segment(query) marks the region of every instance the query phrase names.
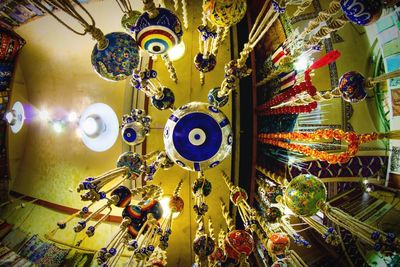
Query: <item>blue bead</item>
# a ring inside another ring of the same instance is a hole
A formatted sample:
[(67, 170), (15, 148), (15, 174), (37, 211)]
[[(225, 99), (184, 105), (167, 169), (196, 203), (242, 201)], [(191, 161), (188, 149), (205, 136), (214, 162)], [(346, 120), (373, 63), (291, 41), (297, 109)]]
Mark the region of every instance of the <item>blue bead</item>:
[(108, 251), (111, 255), (115, 256), (117, 252), (117, 249), (116, 248), (112, 248)]
[(375, 251), (380, 251), (382, 247), (383, 246), (379, 243), (375, 243), (373, 248), (374, 248)]

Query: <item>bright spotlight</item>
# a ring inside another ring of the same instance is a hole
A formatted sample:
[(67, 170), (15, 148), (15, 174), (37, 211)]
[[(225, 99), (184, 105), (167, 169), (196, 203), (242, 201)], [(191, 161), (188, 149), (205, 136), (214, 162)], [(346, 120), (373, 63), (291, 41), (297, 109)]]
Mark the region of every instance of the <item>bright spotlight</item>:
[(48, 111), (43, 109), (44, 110), (39, 111), (39, 118), (43, 121), (48, 121), (50, 119), (50, 115)]
[(310, 63), (310, 60), (308, 56), (304, 55), (303, 55), (298, 58), (298, 60), (294, 63), (294, 67), (297, 72), (301, 72), (306, 70), (308, 67)]
[[(168, 218), (170, 215), (171, 214), (171, 210), (169, 206), (169, 201), (170, 203), (171, 196), (164, 196), (160, 201), (161, 207), (162, 205), (163, 213), (163, 218)], [(180, 213), (179, 212), (175, 212), (172, 216), (174, 219), (179, 216)]]
[(82, 133), (80, 128), (77, 128), (75, 131), (76, 136), (77, 138), (81, 138), (82, 137)]
[(68, 116), (68, 121), (71, 122), (76, 122), (78, 120), (78, 116), (76, 112), (70, 112)]
[(181, 58), (182, 58), (185, 53), (186, 48), (184, 42), (182, 41), (177, 45), (173, 47), (173, 48), (168, 51), (168, 55), (171, 61), (175, 61), (180, 59)]
[(61, 133), (63, 130), (63, 123), (61, 121), (57, 121), (53, 123), (53, 130), (57, 133)]

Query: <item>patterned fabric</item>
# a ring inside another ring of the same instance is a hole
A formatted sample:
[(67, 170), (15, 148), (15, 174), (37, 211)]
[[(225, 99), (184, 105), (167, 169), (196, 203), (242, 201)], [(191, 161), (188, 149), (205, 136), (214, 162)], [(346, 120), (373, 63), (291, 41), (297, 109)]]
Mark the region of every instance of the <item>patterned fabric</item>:
[(21, 256), (26, 258), (34, 263), (39, 261), (44, 256), (51, 245), (42, 241), (37, 235), (34, 235), (24, 244), (18, 252)]
[(301, 174), (311, 174), (320, 178), (339, 177), (370, 177), (375, 175), (380, 171), (387, 172), (383, 168), (387, 167), (388, 158), (385, 156), (358, 156), (353, 158), (349, 162), (342, 164), (330, 164), (326, 162), (320, 161), (314, 161), (304, 162), (297, 164), (292, 164), (288, 166), (290, 175), (293, 178)]
[(56, 267), (60, 266), (60, 265), (69, 252), (69, 250), (59, 248), (53, 244), (48, 248), (48, 249), (44, 256), (34, 263), (38, 266), (47, 267)]
[(62, 261), (61, 267), (90, 267), (94, 256), (94, 254), (88, 253), (82, 253), (75, 250), (71, 250), (70, 252), (63, 262)]
[(14, 58), (18, 55), (19, 51), (25, 44), (25, 40), (20, 37), (20, 36), (13, 32), (5, 29), (0, 28), (0, 61), (4, 62), (5, 61), (9, 62), (14, 60)]
[(0, 239), (3, 239), (12, 229), (13, 227), (14, 226), (5, 222), (0, 225)]
[(12, 77), (14, 68), (14, 63), (0, 63), (0, 91), (5, 91), (9, 86), (11, 82)]
[(1, 247), (0, 248), (0, 267), (12, 267), (10, 266), (17, 267), (25, 267), (32, 266), (33, 264), (8, 248), (4, 246), (3, 246)]
[(26, 233), (22, 231), (18, 228), (13, 228), (1, 241), (1, 243), (12, 250), (18, 250), (19, 248), (22, 244), (28, 237), (27, 233)]

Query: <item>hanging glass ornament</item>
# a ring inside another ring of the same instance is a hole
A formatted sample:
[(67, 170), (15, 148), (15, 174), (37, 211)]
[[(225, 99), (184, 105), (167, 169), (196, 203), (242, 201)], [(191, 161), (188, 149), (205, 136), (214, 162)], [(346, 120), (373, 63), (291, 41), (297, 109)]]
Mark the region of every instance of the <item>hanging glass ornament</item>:
[(183, 210), (184, 206), (184, 202), (183, 200), (179, 195), (184, 180), (180, 180), (180, 181), (175, 189), (172, 197), (170, 198), (168, 203), (169, 211), (167, 210), (169, 213), (165, 214), (163, 219), (160, 224), (160, 232), (159, 234), (161, 235), (159, 239), (160, 241), (159, 247), (165, 250), (169, 245), (168, 240), (169, 242), (169, 238), (172, 233), (172, 223), (174, 218), (180, 215)]
[(212, 30), (206, 25), (202, 25), (198, 27), (198, 28), (200, 39), (200, 45), (203, 45), (203, 47), (200, 47), (200, 52), (195, 56), (194, 61), (194, 62), (196, 69), (203, 73), (209, 72), (213, 70), (215, 67), (217, 62), (216, 61), (216, 55), (211, 54), (211, 49), (210, 47), (213, 43), (217, 36), (216, 37), (216, 32)]
[[(34, 0), (35, 4), (42, 9), (45, 10), (62, 24), (75, 33), (80, 35), (84, 35), (89, 32), (98, 43), (94, 46), (91, 57), (91, 62), (94, 69), (103, 79), (110, 81), (118, 81), (126, 79), (138, 65), (139, 61), (139, 56), (138, 47), (135, 41), (129, 34), (118, 32), (114, 32), (104, 35), (101, 30), (95, 27), (95, 22), (93, 18), (87, 10), (82, 5), (78, 0), (64, 1), (54, 1), (50, 2), (58, 9), (61, 10), (81, 24), (85, 31), (81, 32), (74, 29), (56, 15), (48, 5), (44, 5), (41, 0)], [(76, 7), (78, 7), (82, 10), (89, 16), (90, 20), (88, 23), (78, 12)]]
[(300, 175), (291, 181), (288, 185), (285, 191), (283, 198), (285, 204), (290, 209), (296, 214), (302, 216), (311, 216), (316, 214), (319, 209), (317, 203), (321, 202), (325, 202), (327, 195), (325, 186), (322, 181), (314, 176), (310, 175)]
[(340, 3), (342, 9), (344, 13), (349, 20), (354, 23), (362, 26), (366, 26), (371, 24), (379, 19), (382, 13), (383, 7), (381, 1), (369, 0), (341, 0)]
[(160, 96), (159, 95), (155, 95), (151, 98), (151, 102), (154, 107), (160, 110), (164, 110), (168, 109), (173, 108), (174, 102), (175, 102), (175, 98), (174, 94), (170, 88), (164, 87), (163, 89), (162, 87), (162, 92)]
[(229, 95), (227, 95), (220, 97), (219, 98), (218, 93), (220, 89), (220, 87), (215, 87), (210, 90), (208, 94), (208, 103), (219, 108), (224, 106), (228, 103), (229, 97)]
[(216, 26), (224, 27), (228, 27), (236, 24), (241, 21), (246, 13), (247, 9), (247, 4), (245, 0), (206, 0), (203, 6), (203, 11), (212, 24)]
[(157, 77), (157, 72), (153, 70), (147, 70), (141, 71), (136, 69), (132, 75), (131, 84), (134, 88), (143, 91), (147, 96), (151, 98), (151, 103), (152, 101), (153, 106), (160, 110), (172, 109), (175, 101), (175, 98), (172, 90), (164, 86), (160, 82)]
[(225, 242), (225, 249), (226, 255), (230, 258), (235, 260), (239, 260), (241, 255), (242, 254), (243, 254), (247, 257), (251, 254), (254, 248), (254, 241), (252, 235), (246, 231), (242, 230), (234, 230), (230, 232), (226, 235)]
[(193, 250), (195, 254), (201, 257), (206, 257), (210, 256), (212, 252), (213, 252), (215, 247), (215, 243), (213, 239), (210, 237), (206, 235), (201, 235), (203, 236), (198, 236), (193, 242)]
[(130, 76), (139, 63), (139, 52), (136, 43), (132, 37), (128, 34), (120, 32), (113, 32), (104, 36), (107, 44), (104, 48), (98, 44), (96, 44), (92, 52), (91, 60), (94, 70), (103, 78), (110, 81), (118, 81), (123, 80)]
[[(316, 177), (309, 175), (301, 175), (291, 180), (281, 201), (297, 215), (307, 217), (314, 215), (319, 211), (323, 212), (326, 217), (335, 224), (349, 231), (354, 235), (358, 237), (368, 244), (374, 247), (377, 251), (384, 250), (397, 252), (400, 251), (400, 241), (391, 233), (387, 234), (370, 225), (363, 222), (332, 206), (326, 202), (326, 190), (324, 184)], [(328, 229), (328, 232), (334, 233), (333, 232)], [(309, 226), (313, 226), (312, 222)]]
[(267, 245), (267, 249), (271, 256), (272, 255), (283, 255), (289, 247), (290, 245), (290, 240), (287, 234), (283, 233), (274, 233), (269, 236), (269, 237)]
[(150, 132), (150, 128), (151, 118), (150, 116), (146, 116), (144, 111), (139, 109), (133, 109), (129, 115), (123, 115), (121, 127), (121, 131), (122, 137), (125, 143), (132, 146), (140, 144), (144, 141), (146, 136), (148, 136)]
[(170, 159), (174, 161), (177, 165), (188, 170), (195, 171), (202, 171), (206, 169), (215, 167), (230, 154), (232, 147), (233, 139), (232, 130), (229, 121), (223, 113), (217, 108), (201, 102), (192, 102), (177, 109), (169, 118), (164, 129), (164, 143), (166, 152)]
[(167, 53), (171, 48), (180, 43), (183, 33), (180, 20), (174, 13), (167, 9), (163, 8), (156, 8), (145, 12), (138, 18), (134, 28), (136, 41), (141, 48), (154, 55), (159, 55)]
[(195, 198), (195, 204), (193, 207), (195, 211), (198, 216), (202, 216), (208, 211), (208, 207), (206, 203), (205, 202), (205, 197), (207, 197), (211, 192), (212, 188), (212, 184), (206, 179), (204, 177), (201, 173), (199, 173), (199, 177), (193, 182), (192, 188), (192, 192)]

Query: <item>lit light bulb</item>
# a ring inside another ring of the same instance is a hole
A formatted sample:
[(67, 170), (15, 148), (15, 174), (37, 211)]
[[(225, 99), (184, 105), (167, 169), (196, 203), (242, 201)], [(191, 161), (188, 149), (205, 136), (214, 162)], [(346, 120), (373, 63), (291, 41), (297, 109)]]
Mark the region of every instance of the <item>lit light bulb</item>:
[(8, 123), (11, 125), (15, 124), (15, 117), (12, 112), (7, 112), (5, 117)]
[(368, 183), (368, 179), (364, 179), (363, 182), (366, 186)]
[(63, 125), (61, 121), (57, 121), (53, 123), (53, 130), (57, 133), (61, 133), (63, 130)]
[(185, 53), (186, 48), (184, 43), (182, 40), (181, 42), (172, 48), (168, 51), (168, 55), (171, 61), (175, 61), (180, 59), (181, 58), (182, 58)]
[(308, 56), (304, 55), (303, 55), (298, 58), (298, 60), (294, 63), (294, 67), (297, 72), (301, 72), (307, 69), (309, 65), (310, 60)]
[(92, 117), (88, 117), (83, 123), (82, 128), (83, 132), (88, 136), (92, 136), (97, 135), (95, 134), (99, 132), (99, 127), (98, 123), (96, 119)]
[(44, 110), (39, 111), (39, 118), (44, 121), (48, 121), (50, 119), (50, 115), (48, 111), (43, 109)]
[(369, 186), (367, 189), (366, 187), (366, 192), (371, 192), (372, 190)]
[[(162, 205), (163, 213), (163, 218), (167, 218), (169, 217), (171, 213), (171, 208), (170, 210), (169, 204), (171, 197), (172, 196), (164, 196), (160, 201), (161, 207)], [(174, 219), (179, 216), (180, 213), (178, 212), (176, 212), (172, 215), (173, 219)]]
[(82, 137), (82, 133), (80, 128), (77, 128), (75, 131), (76, 137), (80, 139)]
[(76, 122), (78, 120), (78, 116), (76, 112), (70, 112), (68, 116), (68, 121), (71, 122)]

